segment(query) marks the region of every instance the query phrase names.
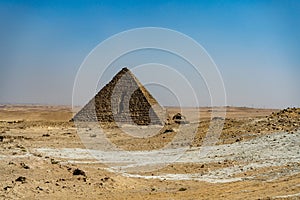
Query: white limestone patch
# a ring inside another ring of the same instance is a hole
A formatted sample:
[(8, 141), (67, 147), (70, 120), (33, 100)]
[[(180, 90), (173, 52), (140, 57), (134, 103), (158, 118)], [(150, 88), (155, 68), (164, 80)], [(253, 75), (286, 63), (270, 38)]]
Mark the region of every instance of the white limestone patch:
[[(259, 168), (282, 166), (289, 164), (291, 166), (289, 171), (274, 174), (270, 173), (265, 174), (267, 180), (275, 179), (284, 176), (300, 173), (300, 132), (292, 134), (286, 133), (275, 133), (271, 135), (264, 135), (248, 141), (243, 141), (231, 144), (185, 149), (181, 148), (171, 149), (167, 149), (164, 151), (135, 151), (130, 153), (121, 151), (106, 151), (92, 150), (73, 148), (68, 148), (56, 149), (44, 148), (34, 149), (38, 152), (53, 157), (68, 159), (68, 162), (98, 162), (110, 165), (109, 171), (120, 172), (125, 176), (145, 178), (147, 179), (154, 178), (172, 180), (198, 180), (210, 182), (226, 182), (239, 181), (245, 179), (250, 179), (256, 177), (250, 177), (238, 178), (234, 176), (240, 173)], [(226, 161), (237, 161), (238, 165), (211, 170), (203, 174), (162, 174), (158, 176), (150, 176), (140, 175), (138, 170), (142, 167), (150, 169), (154, 166), (163, 166), (172, 163), (204, 163), (202, 164), (221, 162)], [(177, 160), (167, 160), (168, 156), (173, 157), (179, 152)], [(204, 157), (201, 151), (206, 151), (208, 152)], [(184, 155), (179, 154), (183, 151), (185, 151)], [(87, 161), (92, 159), (96, 161)]]

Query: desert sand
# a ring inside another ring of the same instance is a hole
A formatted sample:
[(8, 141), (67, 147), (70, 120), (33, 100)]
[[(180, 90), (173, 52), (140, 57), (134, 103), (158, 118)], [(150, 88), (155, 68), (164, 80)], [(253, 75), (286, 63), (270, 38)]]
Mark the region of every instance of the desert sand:
[[(114, 125), (105, 124), (107, 137), (111, 142), (124, 150), (133, 152), (134, 157), (124, 156), (117, 152), (110, 152), (101, 159), (96, 159), (91, 152), (86, 150), (86, 145), (78, 133), (78, 128), (73, 122), (69, 122), (73, 115), (71, 109), (67, 106), (5, 105), (0, 105), (0, 199), (7, 199), (300, 199), (300, 109), (290, 108), (282, 110), (270, 109), (259, 109), (239, 107), (226, 107), (227, 113), (223, 129), (217, 143), (213, 146), (207, 146), (211, 150), (204, 156), (199, 155), (200, 150), (211, 120), (211, 108), (184, 108), (190, 123), (182, 126), (188, 130), (191, 125), (196, 125), (197, 131), (187, 150), (177, 159), (168, 163), (158, 158), (153, 160), (153, 165), (159, 165), (164, 164), (164, 166), (151, 171), (147, 170), (123, 171), (118, 168), (127, 169), (131, 166), (143, 169), (147, 168), (147, 164), (136, 162), (138, 157), (149, 156), (153, 151), (158, 150), (172, 140), (178, 132), (178, 125), (170, 124), (164, 127), (155, 136), (140, 138), (136, 138), (122, 132)], [(86, 136), (92, 140), (99, 136), (90, 129), (86, 129)], [(171, 116), (179, 112), (178, 108), (169, 107), (167, 110)], [(175, 145), (169, 152), (182, 148)], [(99, 155), (104, 152), (95, 150)], [(198, 122), (199, 112), (201, 117)], [(145, 131), (146, 127), (140, 130)]]

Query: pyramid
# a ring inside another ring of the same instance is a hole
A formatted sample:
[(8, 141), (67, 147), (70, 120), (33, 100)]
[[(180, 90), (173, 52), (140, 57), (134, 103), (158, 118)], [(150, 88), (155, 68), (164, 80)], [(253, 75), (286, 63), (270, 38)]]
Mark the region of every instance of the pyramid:
[(149, 92), (138, 80), (129, 69), (124, 68), (116, 74), (111, 81), (107, 84), (73, 117), (72, 121), (87, 122), (115, 122), (140, 125), (163, 125), (164, 111), (163, 109)]

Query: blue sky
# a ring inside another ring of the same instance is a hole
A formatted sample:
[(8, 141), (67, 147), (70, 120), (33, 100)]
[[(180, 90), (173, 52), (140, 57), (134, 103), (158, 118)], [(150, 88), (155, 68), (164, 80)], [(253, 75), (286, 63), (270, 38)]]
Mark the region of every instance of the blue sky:
[(225, 84), (228, 105), (264, 107), (277, 107), (300, 106), (300, 65), (300, 1), (179, 1), (50, 1), (15, 1), (0, 1), (0, 23), (1, 27), (0, 36), (0, 103), (71, 104), (73, 83), (78, 69), (83, 60), (94, 47), (107, 38), (122, 31), (140, 27), (162, 27), (179, 31), (193, 38), (205, 48), (219, 68)]

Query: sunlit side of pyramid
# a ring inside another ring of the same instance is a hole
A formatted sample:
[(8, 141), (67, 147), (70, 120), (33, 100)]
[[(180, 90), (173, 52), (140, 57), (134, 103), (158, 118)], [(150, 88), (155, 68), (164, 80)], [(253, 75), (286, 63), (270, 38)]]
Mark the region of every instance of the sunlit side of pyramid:
[(156, 124), (163, 125), (164, 113), (163, 109), (148, 91), (138, 80), (129, 69), (124, 68), (116, 74), (113, 79), (98, 92), (93, 99), (92, 99), (73, 117), (72, 121), (87, 122), (116, 122), (141, 125), (147, 125)]

